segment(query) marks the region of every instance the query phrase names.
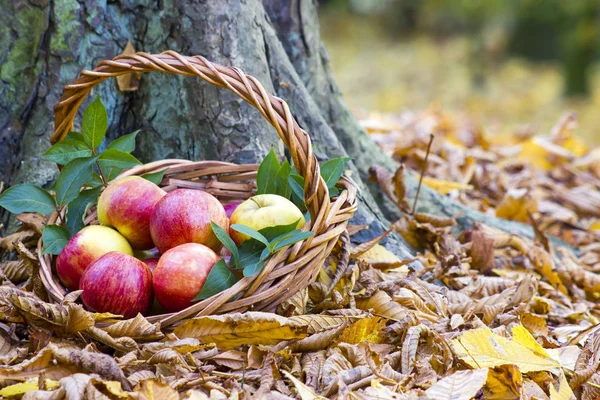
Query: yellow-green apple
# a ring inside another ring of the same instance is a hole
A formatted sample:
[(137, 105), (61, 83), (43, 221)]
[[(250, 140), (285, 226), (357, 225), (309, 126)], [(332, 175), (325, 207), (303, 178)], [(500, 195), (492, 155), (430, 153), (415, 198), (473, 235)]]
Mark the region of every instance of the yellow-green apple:
[(153, 183), (141, 177), (135, 176), (129, 176), (112, 181), (99, 197), (97, 209), (98, 218), (101, 224), (115, 227), (130, 243), (133, 248), (143, 250), (155, 247), (150, 233), (149, 222), (152, 211), (157, 202), (166, 195), (166, 192)]
[[(238, 206), (230, 217), (230, 221), (231, 225), (236, 224), (244, 225), (258, 231), (264, 228), (282, 225), (288, 225), (298, 221), (297, 229), (302, 228), (306, 222), (300, 209), (289, 200), (281, 196), (273, 194), (261, 194), (250, 198)], [(250, 238), (249, 236), (231, 229), (229, 234), (237, 245)]]
[(222, 245), (211, 228), (211, 220), (227, 232), (229, 228), (229, 221), (222, 205), (214, 196), (202, 191), (190, 189), (179, 189), (169, 193), (156, 204), (150, 219), (150, 231), (154, 242), (161, 253), (184, 243), (196, 243), (205, 245), (217, 252), (221, 249)]
[(201, 290), (210, 271), (219, 258), (215, 252), (206, 246), (195, 243), (186, 243), (170, 249), (163, 254), (153, 272), (153, 284), (155, 296), (159, 303), (165, 310), (173, 312), (184, 309), (192, 305), (192, 301)]
[(118, 232), (111, 228), (98, 225), (91, 225), (84, 228), (72, 237), (57, 257), (56, 266), (57, 275), (66, 287), (71, 290), (78, 290), (81, 277), (90, 264), (108, 252), (117, 251), (125, 254), (132, 255), (132, 248), (125, 238)]
[(99, 258), (88, 267), (81, 278), (80, 287), (82, 291), (81, 298), (87, 307), (98, 312), (108, 312), (130, 318), (140, 313), (144, 314), (149, 308), (152, 302), (152, 273), (146, 264), (132, 256), (117, 252), (110, 252)]

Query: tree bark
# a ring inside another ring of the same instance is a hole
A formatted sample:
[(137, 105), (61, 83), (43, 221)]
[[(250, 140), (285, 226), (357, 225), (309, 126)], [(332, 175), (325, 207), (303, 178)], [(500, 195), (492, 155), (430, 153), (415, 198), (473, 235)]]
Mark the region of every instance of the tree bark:
[[(361, 128), (345, 104), (330, 71), (327, 54), (320, 38), (316, 2), (309, 0), (232, 0), (228, 1), (172, 0), (146, 1), (38, 0), (20, 1), (0, 0), (0, 36), (9, 39), (0, 41), (0, 180), (10, 184), (26, 182), (49, 186), (56, 176), (57, 168), (39, 157), (49, 146), (49, 136), (53, 130), (53, 107), (60, 97), (64, 85), (73, 81), (81, 69), (90, 69), (99, 61), (112, 58), (121, 53), (129, 39), (137, 50), (156, 54), (169, 48), (186, 55), (198, 54), (218, 63), (236, 66), (260, 80), (267, 90), (286, 100), (300, 125), (309, 132), (314, 143), (314, 152), (320, 160), (347, 155), (353, 158), (350, 168), (360, 190), (360, 206), (353, 223), (369, 225), (370, 229), (362, 231), (354, 240), (363, 241), (379, 235), (399, 214), (372, 184), (366, 184), (370, 165), (379, 164), (391, 170), (396, 168), (395, 162), (383, 154)], [(154, 73), (143, 75), (139, 92), (119, 92), (113, 79), (96, 89), (94, 95), (100, 95), (108, 110), (110, 139), (141, 128), (136, 154), (143, 162), (164, 158), (213, 159), (244, 163), (258, 162), (273, 145), (281, 155), (284, 150), (274, 131), (256, 110), (231, 93), (189, 77)], [(467, 209), (430, 190), (423, 189), (419, 204), (421, 210), (451, 216), (463, 213), (463, 226), (479, 220), (517, 232), (525, 229), (522, 225), (499, 222)], [(384, 243), (401, 257), (409, 257), (412, 251), (398, 235), (390, 235)], [(416, 180), (408, 176), (409, 193), (415, 195)]]

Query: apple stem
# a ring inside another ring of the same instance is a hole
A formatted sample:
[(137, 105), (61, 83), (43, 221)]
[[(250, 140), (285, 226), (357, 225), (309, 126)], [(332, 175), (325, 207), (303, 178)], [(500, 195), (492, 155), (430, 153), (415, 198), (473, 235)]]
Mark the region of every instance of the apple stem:
[(259, 208), (263, 207), (253, 198), (250, 198), (251, 202), (252, 200)]

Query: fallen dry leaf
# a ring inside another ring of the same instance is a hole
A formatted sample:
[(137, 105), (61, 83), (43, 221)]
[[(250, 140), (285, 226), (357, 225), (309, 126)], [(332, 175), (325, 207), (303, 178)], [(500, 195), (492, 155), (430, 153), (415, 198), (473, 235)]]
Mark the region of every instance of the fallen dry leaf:
[(469, 400), (475, 396), (486, 382), (488, 374), (488, 369), (485, 368), (467, 371), (458, 371), (442, 379), (425, 391), (425, 393), (429, 399), (444, 400), (442, 399), (453, 400)]
[(560, 364), (553, 358), (546, 354), (539, 354), (514, 339), (510, 340), (494, 333), (489, 328), (479, 328), (481, 329), (471, 330), (464, 333), (456, 339), (452, 340), (452, 345), (456, 353), (461, 360), (472, 368), (478, 368), (495, 367), (507, 364), (513, 364), (517, 365), (520, 371), (524, 373), (535, 371), (558, 371)]
[(307, 336), (307, 326), (301, 323), (272, 314), (259, 312), (249, 312), (216, 316), (198, 317), (186, 320), (175, 328), (174, 334), (182, 338), (196, 338), (205, 343), (215, 343), (220, 349), (233, 349), (238, 346), (246, 344), (276, 344), (284, 340), (302, 339)]

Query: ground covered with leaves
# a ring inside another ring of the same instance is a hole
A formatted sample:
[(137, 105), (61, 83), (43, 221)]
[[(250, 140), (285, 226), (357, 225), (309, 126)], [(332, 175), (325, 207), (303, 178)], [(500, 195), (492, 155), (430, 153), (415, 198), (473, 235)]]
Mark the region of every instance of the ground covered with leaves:
[[(277, 314), (257, 312), (193, 318), (167, 330), (141, 316), (125, 321), (113, 315), (88, 312), (77, 302), (78, 292), (71, 293), (63, 304), (51, 304), (41, 283), (35, 249), (45, 219), (35, 214), (20, 214), (21, 229), (0, 239), (3, 256), (18, 255), (18, 259), (0, 263), (0, 396), (7, 398), (44, 399), (238, 399), (242, 398), (437, 399), (594, 399), (600, 397), (600, 335), (598, 327), (600, 204), (600, 152), (588, 149), (573, 136), (575, 117), (567, 113), (546, 137), (533, 137), (527, 131), (495, 143), (481, 128), (467, 121), (458, 121), (434, 109), (422, 112), (372, 117), (361, 122), (384, 151), (399, 161), (401, 166), (395, 173), (373, 165), (371, 176), (404, 214), (390, 229), (402, 235), (418, 254), (412, 260), (401, 260), (378, 243), (386, 236), (353, 247), (349, 255), (340, 247), (323, 267), (318, 281), (280, 306)], [(480, 224), (468, 229), (458, 229), (455, 219), (410, 212), (412, 207), (405, 198), (404, 170), (418, 175), (426, 164), (425, 184), (476, 210), (533, 226), (534, 238), (521, 237)], [(427, 150), (431, 134), (436, 136), (426, 163)], [(350, 236), (366, 227), (350, 226)]]

